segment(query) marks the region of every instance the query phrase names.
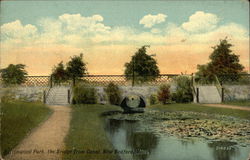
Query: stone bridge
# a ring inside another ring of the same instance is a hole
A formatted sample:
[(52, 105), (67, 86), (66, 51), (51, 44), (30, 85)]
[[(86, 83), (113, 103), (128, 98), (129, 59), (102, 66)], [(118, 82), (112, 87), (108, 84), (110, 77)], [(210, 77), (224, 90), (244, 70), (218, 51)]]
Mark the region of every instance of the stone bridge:
[[(159, 91), (159, 86), (133, 86), (135, 87), (129, 86), (121, 86), (119, 87), (122, 95), (122, 99), (130, 95), (137, 95), (141, 97), (148, 106), (149, 104), (149, 99), (151, 95), (157, 95), (158, 89)], [(103, 103), (104, 104), (109, 103), (105, 100), (104, 99), (106, 98), (104, 98), (106, 94), (104, 90), (104, 87), (96, 87), (97, 92), (99, 100), (99, 102)], [(170, 89), (172, 93), (175, 89), (175, 86), (173, 85), (172, 84)]]

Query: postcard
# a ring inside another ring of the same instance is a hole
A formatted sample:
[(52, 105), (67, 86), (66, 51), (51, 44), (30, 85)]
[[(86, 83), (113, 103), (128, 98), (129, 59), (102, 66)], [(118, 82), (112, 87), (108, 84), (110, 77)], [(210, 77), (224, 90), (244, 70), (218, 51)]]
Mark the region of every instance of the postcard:
[(1, 123), (0, 160), (7, 160), (250, 160), (250, 74), (249, 29), (249, 1), (245, 0), (135, 0), (74, 0), (70, 1), (48, 0), (39, 1), (31, 0), (2, 0), (1, 5), (0, 28), (1, 32), (0, 61), (0, 107)]

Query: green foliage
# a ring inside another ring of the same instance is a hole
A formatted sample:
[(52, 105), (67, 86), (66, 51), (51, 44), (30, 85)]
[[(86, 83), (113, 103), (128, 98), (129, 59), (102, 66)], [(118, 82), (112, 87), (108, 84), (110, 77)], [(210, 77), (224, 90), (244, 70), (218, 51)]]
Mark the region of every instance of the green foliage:
[(193, 97), (191, 85), (191, 80), (188, 76), (180, 75), (182, 76), (178, 76), (175, 80), (177, 86), (176, 87), (176, 92), (172, 94), (172, 100), (178, 103), (186, 103), (191, 102), (193, 101)]
[(52, 76), (53, 80), (54, 83), (59, 84), (64, 82), (68, 80), (68, 73), (65, 68), (62, 61), (58, 64), (56, 64), (58, 65), (53, 67), (55, 68), (53, 68), (51, 76)]
[(1, 98), (1, 102), (4, 103), (14, 103), (16, 100), (14, 91), (12, 90), (15, 90), (10, 88), (6, 88), (4, 89), (3, 89)]
[(84, 64), (82, 57), (83, 59), (83, 54), (78, 55), (80, 56), (75, 56), (71, 57), (71, 59), (67, 64), (67, 66), (66, 70), (69, 76), (69, 77), (74, 78), (80, 77), (84, 75), (85, 74), (87, 74), (87, 70), (85, 62)]
[[(150, 108), (156, 109), (160, 109), (162, 111), (171, 111), (169, 112), (182, 111), (195, 112), (208, 114), (208, 117), (211, 117), (216, 114), (217, 115), (227, 116), (231, 117), (235, 117), (239, 118), (246, 119), (250, 120), (250, 115), (249, 117), (250, 112), (248, 111), (235, 109), (225, 108), (214, 107), (198, 104), (194, 104), (190, 103), (182, 104), (177, 103), (175, 104), (169, 104), (167, 108), (163, 105), (155, 105)], [(201, 116), (203, 116), (202, 114)], [(209, 116), (210, 115), (212, 116)]]
[(120, 105), (121, 99), (121, 94), (118, 86), (111, 82), (112, 83), (109, 83), (107, 87), (106, 86), (105, 91), (108, 97), (110, 104), (116, 105)]
[(0, 70), (1, 75), (3, 82), (5, 85), (16, 84), (21, 84), (25, 82), (26, 80), (25, 76), (27, 75), (27, 71), (25, 70), (25, 66), (24, 64), (20, 64), (14, 65), (15, 64), (10, 64), (8, 67)]
[(92, 86), (87, 85), (84, 83), (78, 83), (73, 89), (73, 103), (76, 104), (96, 104), (97, 102), (97, 94), (95, 88), (91, 87)]
[(148, 46), (142, 46), (132, 57), (131, 61), (129, 63), (125, 63), (125, 75), (127, 80), (132, 80), (133, 71), (134, 69), (135, 82), (140, 83), (154, 80), (158, 77), (160, 72), (156, 61), (151, 55), (147, 55), (146, 52), (146, 47), (150, 47)]
[(158, 103), (157, 96), (157, 95), (152, 94), (151, 96), (150, 94), (149, 101), (150, 101), (150, 105), (153, 105)]
[[(231, 75), (234, 77), (233, 80), (237, 80), (237, 77), (239, 77), (239, 74), (243, 73), (244, 66), (239, 63), (239, 56), (234, 54), (230, 48), (232, 47), (232, 44), (228, 42), (227, 38), (220, 40), (220, 43), (216, 46), (211, 48), (213, 48), (214, 49), (212, 53), (209, 58), (210, 58), (210, 62), (204, 65), (198, 65), (197, 67), (198, 71), (195, 75), (199, 78), (197, 79), (200, 80), (204, 82), (210, 82), (214, 80), (214, 76), (212, 75), (216, 75), (221, 81), (223, 75)], [(232, 79), (228, 79), (229, 82)]]
[[(110, 111), (121, 111), (120, 107), (109, 105), (98, 105), (100, 104), (89, 105), (83, 104), (85, 105), (72, 105), (72, 119), (71, 119), (69, 132), (65, 138), (65, 150), (70, 150), (74, 149), (79, 150), (98, 150), (102, 151), (104, 149), (114, 150), (115, 149), (107, 136), (105, 129), (104, 117), (100, 116), (104, 113), (108, 113)], [(66, 152), (64, 152), (62, 160), (116, 160), (120, 159), (119, 154), (102, 154), (98, 153), (84, 154), (69, 154)]]
[(164, 104), (165, 104), (169, 101), (171, 97), (170, 96), (170, 85), (162, 85), (161, 84), (160, 89), (158, 92), (158, 96), (157, 94), (158, 100)]
[(50, 109), (43, 104), (41, 103), (30, 103), (24, 102), (12, 101), (12, 103), (1, 103), (1, 116), (0, 114), (1, 122), (1, 134), (0, 138), (1, 144), (1, 155), (5, 156), (6, 155), (23, 140), (31, 130), (32, 128), (36, 127), (51, 113)]

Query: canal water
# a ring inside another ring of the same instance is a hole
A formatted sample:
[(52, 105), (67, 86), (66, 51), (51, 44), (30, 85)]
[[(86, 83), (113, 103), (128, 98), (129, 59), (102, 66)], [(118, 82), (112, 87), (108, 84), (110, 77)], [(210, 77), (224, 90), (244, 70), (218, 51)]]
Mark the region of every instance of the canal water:
[(120, 156), (122, 160), (247, 160), (250, 152), (250, 145), (240, 145), (234, 142), (224, 141), (211, 141), (199, 139), (180, 139), (176, 137), (171, 136), (162, 134), (158, 134), (157, 131), (152, 131), (140, 129), (143, 124), (137, 121), (132, 121), (109, 119), (111, 120), (106, 120), (106, 127), (105, 127), (108, 137), (115, 148), (116, 152)]

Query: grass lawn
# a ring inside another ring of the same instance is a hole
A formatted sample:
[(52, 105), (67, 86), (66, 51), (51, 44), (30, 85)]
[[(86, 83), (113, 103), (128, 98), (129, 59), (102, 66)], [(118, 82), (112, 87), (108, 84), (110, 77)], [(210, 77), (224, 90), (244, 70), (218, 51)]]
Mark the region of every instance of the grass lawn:
[(219, 114), (223, 115), (236, 117), (238, 118), (249, 119), (250, 121), (250, 112), (248, 111), (232, 109), (219, 108), (215, 107), (202, 106), (198, 104), (169, 104), (165, 105), (154, 105), (149, 107), (151, 108), (158, 109), (166, 111), (186, 111), (201, 112), (211, 114)]
[(1, 113), (2, 111), (1, 118), (1, 153), (3, 156), (8, 154), (31, 130), (48, 117), (51, 112), (49, 108), (47, 108), (44, 104), (40, 103), (35, 103), (17, 102), (14, 102), (10, 103), (0, 103), (1, 107)]
[(120, 107), (108, 105), (99, 105), (72, 105), (72, 117), (70, 125), (70, 129), (68, 134), (65, 140), (66, 144), (66, 150), (70, 150), (75, 149), (80, 151), (84, 151), (93, 150), (101, 151), (101, 153), (94, 153), (88, 154), (84, 153), (70, 154), (64, 154), (63, 158), (66, 160), (83, 160), (88, 159), (103, 160), (114, 160), (118, 159), (117, 155), (113, 154), (102, 154), (102, 149), (108, 149), (112, 150), (113, 148), (106, 135), (104, 128), (104, 123), (103, 118), (99, 115), (106, 111), (120, 110)]
[(224, 104), (232, 105), (241, 106), (250, 107), (250, 100), (246, 101), (248, 100), (243, 100), (239, 101), (234, 101), (224, 102)]

